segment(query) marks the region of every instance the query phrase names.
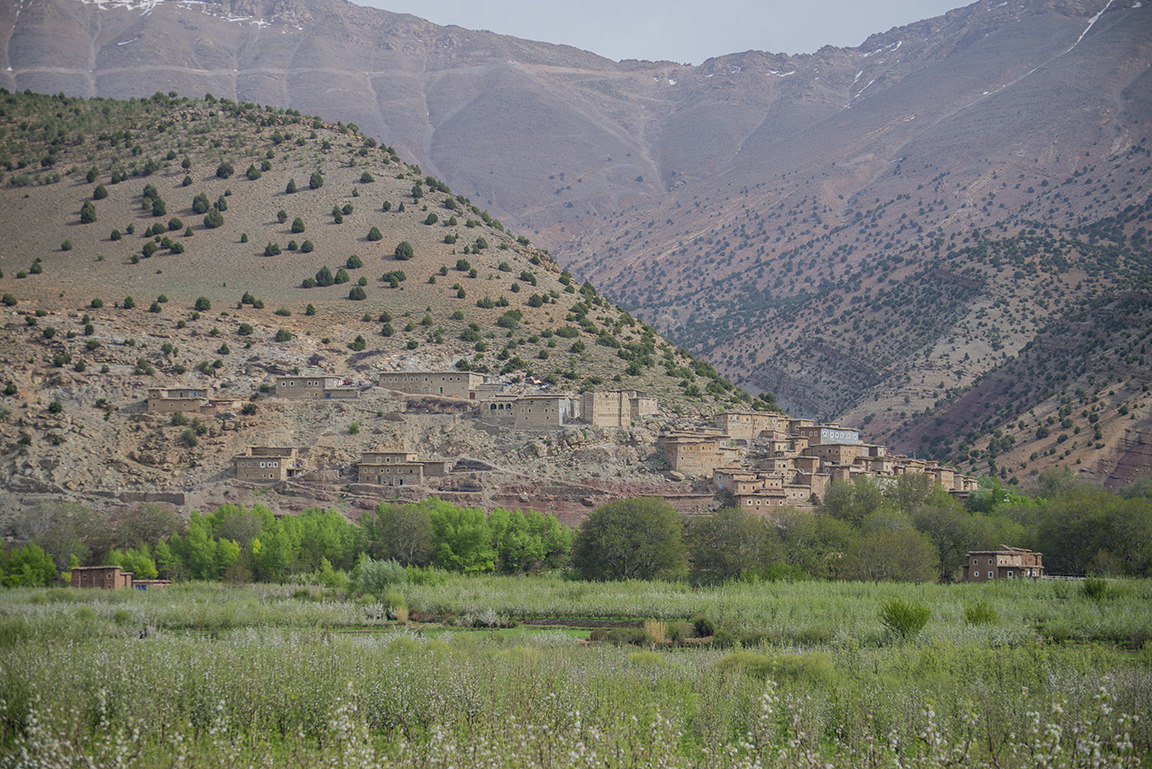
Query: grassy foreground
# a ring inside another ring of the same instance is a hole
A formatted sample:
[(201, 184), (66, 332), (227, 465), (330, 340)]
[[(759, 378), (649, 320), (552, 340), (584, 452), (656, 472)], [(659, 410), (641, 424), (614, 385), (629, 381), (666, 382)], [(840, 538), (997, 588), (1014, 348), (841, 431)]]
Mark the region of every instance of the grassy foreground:
[[(701, 614), (750, 643), (743, 648), (709, 643), (641, 647), (582, 644), (557, 629), (506, 636), (388, 623), (379, 603), (303, 599), (298, 586), (189, 584), (154, 593), (19, 589), (0, 593), (0, 765), (7, 766), (754, 766), (1142, 766), (1149, 762), (1152, 730), (1141, 715), (1152, 712), (1152, 646), (1142, 643), (1152, 625), (1148, 583), (1113, 582), (1105, 594), (1090, 599), (1069, 583), (898, 586), (843, 583), (743, 584), (705, 589), (662, 583), (585, 584), (542, 578), (450, 577), (435, 585), (404, 585), (412, 615), (502, 615), (506, 619), (601, 617), (678, 620)], [(879, 625), (878, 608), (890, 598), (921, 601), (934, 612), (925, 630), (910, 642), (897, 642)]]

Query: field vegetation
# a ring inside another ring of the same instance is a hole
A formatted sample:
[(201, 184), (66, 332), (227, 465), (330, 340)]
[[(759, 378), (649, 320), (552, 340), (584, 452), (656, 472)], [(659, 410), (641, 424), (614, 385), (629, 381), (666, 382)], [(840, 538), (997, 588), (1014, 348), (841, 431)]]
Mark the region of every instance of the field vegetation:
[[(425, 574), (425, 580), (398, 585), (414, 617), (440, 613), (434, 622), (389, 619), (389, 607), (372, 596), (339, 599), (320, 586), (188, 583), (153, 592), (12, 589), (0, 597), (0, 752), (5, 766), (233, 766), (272, 763), (300, 766), (965, 766), (1141, 766), (1152, 745), (1144, 715), (1152, 706), (1152, 660), (1147, 649), (1130, 651), (1102, 641), (1052, 642), (1035, 633), (1036, 622), (1075, 624), (1093, 639), (1102, 627), (1150, 628), (1148, 584), (1114, 581), (1105, 601), (1063, 582), (901, 586), (852, 583), (737, 583), (705, 588), (667, 582), (581, 583), (558, 579)], [(932, 616), (923, 631), (904, 639), (882, 626), (883, 606), (895, 599), (924, 606)], [(592, 644), (553, 627), (522, 624), (534, 618), (609, 617), (629, 621), (628, 630), (594, 631)], [(995, 614), (993, 622), (970, 623), (966, 609), (981, 603)], [(471, 630), (501, 616), (514, 630)], [(742, 627), (742, 640), (723, 639), (719, 626)], [(719, 624), (712, 638), (695, 637), (714, 620)]]

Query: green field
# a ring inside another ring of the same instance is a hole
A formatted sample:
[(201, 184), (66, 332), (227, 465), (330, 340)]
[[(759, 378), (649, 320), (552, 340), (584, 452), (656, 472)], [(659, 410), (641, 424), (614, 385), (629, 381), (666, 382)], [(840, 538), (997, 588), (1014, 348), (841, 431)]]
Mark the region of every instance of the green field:
[[(3, 766), (707, 766), (1142, 766), (1152, 750), (1152, 729), (1142, 716), (1152, 711), (1152, 583), (1117, 581), (1092, 598), (1077, 583), (1052, 581), (986, 585), (872, 585), (856, 583), (764, 583), (705, 588), (658, 582), (593, 584), (541, 578), (448, 576), (437, 585), (402, 585), (414, 621), (401, 627), (376, 602), (342, 600), (316, 587), (187, 583), (160, 592), (9, 589), (0, 594), (0, 748)], [(693, 616), (705, 616), (717, 627), (714, 637), (620, 646), (579, 640), (580, 629), (522, 624), (529, 619), (660, 620), (671, 630)], [(902, 642), (879, 623), (879, 608), (893, 598), (922, 603), (933, 613), (922, 633)]]

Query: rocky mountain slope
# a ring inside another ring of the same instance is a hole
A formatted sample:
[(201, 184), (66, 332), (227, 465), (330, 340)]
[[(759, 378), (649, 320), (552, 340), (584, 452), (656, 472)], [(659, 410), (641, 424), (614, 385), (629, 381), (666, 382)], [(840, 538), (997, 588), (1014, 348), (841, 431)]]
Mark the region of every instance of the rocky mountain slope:
[[(0, 200), (6, 231), (0, 262), (0, 381), (5, 390), (0, 407), (0, 498), (11, 509), (58, 496), (107, 505), (151, 499), (205, 507), (232, 493), (232, 459), (251, 445), (290, 445), (308, 449), (308, 467), (329, 471), (310, 478), (345, 485), (363, 450), (409, 450), (428, 458), (474, 461), (479, 475), (445, 479), (440, 490), (476, 502), (519, 498), (539, 479), (559, 485), (543, 497), (539, 509), (582, 511), (615, 483), (661, 486), (652, 422), (612, 436), (591, 427), (545, 436), (487, 426), (466, 415), (470, 404), (393, 393), (373, 386), (382, 372), (452, 369), (483, 372), (517, 390), (533, 378), (561, 391), (635, 388), (656, 395), (670, 419), (750, 403), (750, 397), (570, 276), (526, 239), (377, 142), (348, 128), (298, 113), (227, 101), (186, 99), (165, 95), (125, 102), (0, 93), (0, 163), (6, 166)], [(149, 387), (194, 387), (239, 404), (230, 418), (205, 417), (189, 425), (144, 410)], [(297, 403), (268, 398), (274, 377), (295, 372), (340, 376), (363, 391), (355, 400)], [(306, 503), (346, 497), (374, 504), (380, 491), (316, 489), (296, 488)]]

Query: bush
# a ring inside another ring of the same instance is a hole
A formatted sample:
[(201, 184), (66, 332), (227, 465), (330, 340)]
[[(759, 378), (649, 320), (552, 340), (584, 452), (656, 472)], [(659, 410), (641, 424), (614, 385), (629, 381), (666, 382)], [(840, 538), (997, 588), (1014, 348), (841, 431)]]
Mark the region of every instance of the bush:
[(358, 352), (366, 349), (366, 341), (362, 335), (358, 335), (352, 342), (348, 344), (349, 349)]
[(91, 223), (97, 221), (97, 215), (95, 207), (91, 201), (85, 201), (80, 212), (80, 223)]
[(67, 239), (62, 242), (60, 249), (62, 251), (68, 251), (72, 250), (73, 246), (70, 240)]
[(931, 611), (929, 607), (915, 600), (892, 599), (882, 606), (879, 613), (879, 617), (883, 626), (902, 640), (910, 640), (919, 634), (927, 624), (931, 616)]
[(696, 615), (689, 620), (693, 627), (697, 636), (702, 637), (709, 637), (714, 635), (715, 631), (715, 627), (712, 621), (704, 615)]
[(363, 267), (363, 263), (360, 257), (355, 254), (351, 254), (346, 261), (346, 267), (349, 269), (355, 269)]
[(286, 194), (292, 194), (297, 192), (297, 187), (296, 183), (294, 179), (290, 179), (287, 185), (285, 190)]
[(229, 162), (223, 161), (218, 167), (216, 171), (216, 176), (220, 178), (229, 178), (234, 172), (234, 168)]
[(209, 229), (214, 229), (224, 225), (224, 219), (219, 209), (213, 207), (205, 217), (204, 222), (204, 226)]
[(211, 301), (206, 297), (202, 296), (198, 297), (194, 305), (194, 310), (202, 312), (211, 310)]
[(1089, 575), (1085, 579), (1079, 586), (1079, 592), (1082, 597), (1095, 601), (1100, 601), (1113, 597), (1113, 592), (1108, 581), (1102, 578)]
[(406, 261), (414, 258), (414, 250), (411, 244), (407, 241), (403, 241), (398, 244), (394, 252), (394, 255), (397, 260)]
[(293, 337), (292, 333), (288, 330), (283, 328), (279, 328), (275, 336), (275, 342), (285, 342), (290, 341)]
[(294, 234), (301, 233), (305, 231), (305, 225), (301, 217), (296, 217), (293, 221), (291, 227), (291, 232)]
[(349, 293), (349, 300), (360, 301), (365, 300), (367, 296), (365, 289), (358, 285), (352, 288)]
[(186, 426), (189, 422), (188, 418), (183, 412), (177, 411), (172, 414), (171, 419), (171, 424), (174, 426)]
[(995, 609), (991, 605), (984, 601), (980, 601), (966, 605), (964, 608), (965, 617), (967, 624), (972, 625), (995, 624), (998, 620), (998, 615)]
[(300, 246), (300, 250), (304, 253), (309, 253), (314, 250), (314, 246), (313, 242), (309, 240), (305, 240)]
[(311, 174), (309, 184), (310, 188), (314, 190), (322, 187), (324, 182), (321, 174), (317, 171)]
[(383, 239), (383, 235), (379, 229), (375, 226), (372, 226), (367, 236), (367, 240), (373, 242), (379, 241)]

